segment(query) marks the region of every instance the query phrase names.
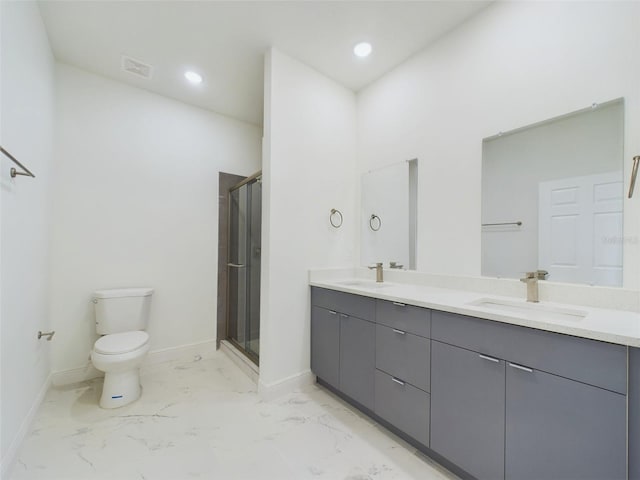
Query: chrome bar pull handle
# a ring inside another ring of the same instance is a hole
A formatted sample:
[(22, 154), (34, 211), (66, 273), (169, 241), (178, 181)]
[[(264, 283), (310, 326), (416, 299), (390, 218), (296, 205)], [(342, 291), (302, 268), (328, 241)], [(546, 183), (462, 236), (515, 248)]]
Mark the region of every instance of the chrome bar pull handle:
[(338, 313), (335, 311), (329, 310), (329, 313), (333, 315), (335, 315)]
[(640, 155), (638, 156), (633, 157), (633, 165), (631, 175), (630, 185), (628, 195), (628, 199), (632, 198), (634, 192), (635, 184), (638, 172), (638, 170), (640, 163)]
[(392, 301), (393, 305), (403, 307), (407, 306), (406, 305), (406, 304), (399, 302), (393, 302)]
[(228, 267), (237, 268), (243, 268), (247, 265), (242, 264), (228, 263), (227, 265)]
[(492, 357), (481, 354), (478, 354), (479, 358), (490, 361), (496, 363), (500, 363), (500, 360)]
[(344, 318), (349, 318), (349, 315), (341, 313), (340, 316)]
[(405, 382), (400, 380), (395, 377), (392, 377), (392, 381), (402, 386), (405, 386)]
[(396, 329), (392, 329), (393, 331), (394, 332), (401, 335), (405, 335), (407, 333), (404, 331)]
[(512, 222), (508, 222), (488, 223), (484, 223), (480, 225), (484, 227), (487, 226), (508, 226), (513, 225), (518, 226), (522, 226), (523, 222), (521, 221), (516, 221)]
[(530, 373), (533, 373), (533, 369), (523, 366), (509, 362), (509, 366), (516, 369)]

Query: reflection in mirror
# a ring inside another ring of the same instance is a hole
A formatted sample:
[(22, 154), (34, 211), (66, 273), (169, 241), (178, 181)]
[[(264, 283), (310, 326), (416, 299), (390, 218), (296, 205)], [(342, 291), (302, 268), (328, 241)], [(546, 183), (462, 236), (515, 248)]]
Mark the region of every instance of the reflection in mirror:
[(623, 142), (624, 104), (622, 98), (613, 101), (488, 138), (483, 140), (482, 173), (482, 276), (521, 278), (526, 271), (547, 270), (549, 281), (614, 286), (622, 286), (623, 186)]
[(395, 268), (416, 269), (417, 195), (417, 158), (409, 161), (404, 161), (362, 174), (361, 245), (361, 263), (368, 266), (382, 261), (385, 268), (389, 268), (393, 261)]

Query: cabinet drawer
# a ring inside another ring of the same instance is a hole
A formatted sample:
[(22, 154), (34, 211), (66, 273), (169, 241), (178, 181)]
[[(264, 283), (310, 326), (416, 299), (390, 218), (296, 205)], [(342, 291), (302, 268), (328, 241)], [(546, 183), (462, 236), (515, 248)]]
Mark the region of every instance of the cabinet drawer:
[(626, 394), (626, 347), (603, 342), (513, 325), (461, 315), (433, 310), (431, 335), (433, 339), (493, 356), (526, 366), (620, 393)]
[(430, 353), (431, 347), (429, 339), (378, 324), (376, 328), (376, 368), (428, 392), (430, 385)]
[(375, 318), (375, 300), (371, 298), (332, 290), (315, 287), (311, 287), (311, 305), (317, 306), (371, 321)]
[(376, 322), (380, 324), (424, 337), (429, 338), (431, 329), (431, 310), (424, 308), (383, 300), (376, 300)]
[(429, 426), (430, 396), (425, 392), (406, 383), (402, 384), (395, 381), (393, 377), (376, 369), (375, 378), (375, 413), (400, 430), (426, 446), (429, 446)]

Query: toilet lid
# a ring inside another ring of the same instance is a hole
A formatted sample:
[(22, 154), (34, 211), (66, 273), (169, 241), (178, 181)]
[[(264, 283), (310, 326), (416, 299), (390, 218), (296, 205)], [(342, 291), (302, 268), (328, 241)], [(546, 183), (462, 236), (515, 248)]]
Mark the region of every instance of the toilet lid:
[(119, 354), (131, 352), (145, 345), (149, 339), (149, 335), (143, 331), (132, 331), (106, 335), (101, 337), (95, 342), (94, 349), (97, 353), (106, 354)]

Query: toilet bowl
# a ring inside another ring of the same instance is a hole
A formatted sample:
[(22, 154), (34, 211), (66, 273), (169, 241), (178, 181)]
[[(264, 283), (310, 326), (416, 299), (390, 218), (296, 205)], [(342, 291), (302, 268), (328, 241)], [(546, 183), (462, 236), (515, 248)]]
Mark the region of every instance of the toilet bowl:
[(137, 400), (141, 394), (141, 389), (139, 375), (139, 369), (149, 349), (149, 335), (143, 331), (134, 331), (105, 335), (97, 340), (91, 353), (91, 360), (96, 369), (105, 372), (103, 391), (99, 404), (103, 408), (117, 408)]
[(146, 288), (128, 288), (95, 291), (93, 301), (95, 308), (97, 333), (102, 335), (94, 344), (91, 354), (91, 360), (95, 368), (105, 373), (103, 392), (100, 401), (101, 408), (117, 408), (128, 404), (138, 399), (142, 392), (140, 381), (139, 369), (149, 349), (149, 336), (145, 329), (148, 323), (151, 296), (154, 289)]

